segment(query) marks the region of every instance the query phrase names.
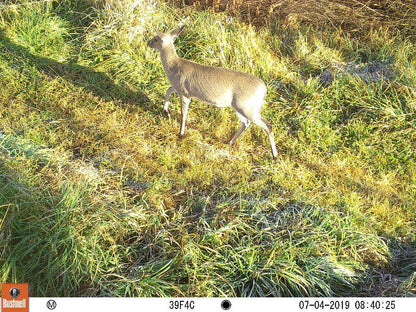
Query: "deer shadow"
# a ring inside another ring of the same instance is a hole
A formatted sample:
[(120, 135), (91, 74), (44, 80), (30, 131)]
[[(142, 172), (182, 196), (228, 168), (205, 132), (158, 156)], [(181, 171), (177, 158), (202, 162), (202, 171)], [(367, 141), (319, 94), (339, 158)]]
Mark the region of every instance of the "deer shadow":
[(68, 81), (75, 86), (80, 87), (98, 97), (106, 101), (114, 101), (121, 106), (128, 105), (129, 111), (134, 111), (139, 107), (153, 114), (160, 114), (160, 110), (153, 103), (143, 92), (133, 90), (126, 84), (122, 82), (116, 83), (105, 73), (96, 71), (88, 67), (80, 65), (72, 61), (62, 62), (46, 57), (33, 54), (29, 49), (14, 42), (8, 38), (3, 29), (0, 28), (0, 53), (14, 65), (18, 69), (23, 73), (28, 64), (36, 69), (36, 70), (45, 74), (52, 79), (59, 77)]

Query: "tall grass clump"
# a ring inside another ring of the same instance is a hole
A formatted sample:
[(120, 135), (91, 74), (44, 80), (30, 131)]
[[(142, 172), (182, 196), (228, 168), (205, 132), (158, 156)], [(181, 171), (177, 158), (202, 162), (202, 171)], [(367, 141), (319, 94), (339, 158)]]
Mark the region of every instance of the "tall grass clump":
[[(32, 296), (309, 296), (414, 295), (415, 239), (415, 139), (416, 67), (413, 37), (382, 23), (363, 34), (341, 22), (332, 26), (295, 23), (318, 15), (288, 17), (270, 16), (265, 23), (246, 24), (245, 9), (215, 13), (192, 7), (176, 7), (168, 0), (37, 1), (10, 1), (0, 8), (0, 282), (29, 282)], [(163, 114), (163, 101), (168, 84), (159, 56), (145, 44), (157, 32), (172, 29), (182, 22), (187, 28), (175, 43), (179, 56), (208, 65), (225, 67), (254, 74), (264, 80), (269, 88), (263, 114), (273, 122), (279, 154), (277, 161), (271, 160), (264, 132), (252, 127), (233, 147), (225, 144), (239, 126), (234, 114), (193, 100), (186, 137), (178, 137), (180, 119), (179, 98), (173, 94), (171, 119)], [(377, 10), (363, 3), (354, 9), (360, 20), (365, 20), (363, 12)]]

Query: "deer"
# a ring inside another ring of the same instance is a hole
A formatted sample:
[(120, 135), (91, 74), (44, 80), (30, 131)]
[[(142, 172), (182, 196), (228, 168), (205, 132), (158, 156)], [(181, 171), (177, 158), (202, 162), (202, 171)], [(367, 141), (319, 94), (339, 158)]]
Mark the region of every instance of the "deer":
[(189, 106), (191, 99), (196, 98), (219, 108), (226, 107), (232, 107), (236, 113), (241, 123), (240, 127), (229, 142), (230, 145), (234, 143), (241, 134), (249, 127), (252, 122), (258, 126), (266, 132), (270, 141), (271, 151), (274, 159), (277, 159), (277, 153), (272, 126), (260, 113), (267, 91), (266, 85), (261, 79), (249, 74), (225, 68), (209, 66), (201, 64), (179, 57), (176, 51), (174, 44), (175, 40), (183, 30), (185, 26), (181, 26), (170, 32), (163, 33), (159, 32), (152, 39), (147, 42), (148, 47), (159, 50), (163, 67), (170, 84), (170, 86), (167, 90), (164, 105), (164, 111), (170, 116), (169, 110), (170, 98), (172, 93), (176, 92), (180, 98), (182, 119), (180, 131), (180, 135), (184, 137)]

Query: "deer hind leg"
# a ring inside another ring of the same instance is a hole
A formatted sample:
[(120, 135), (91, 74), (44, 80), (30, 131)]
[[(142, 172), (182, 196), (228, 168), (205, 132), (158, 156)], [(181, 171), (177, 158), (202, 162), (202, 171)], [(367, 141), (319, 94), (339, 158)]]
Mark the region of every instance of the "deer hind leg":
[(267, 132), (269, 139), (271, 147), (273, 158), (277, 158), (277, 151), (275, 143), (273, 131), (271, 123), (270, 123), (263, 117), (259, 114), (252, 120), (252, 121), (261, 128)]
[(233, 144), (236, 140), (241, 134), (243, 132), (248, 128), (250, 124), (250, 120), (245, 117), (241, 114), (237, 112), (236, 111), (238, 118), (239, 118), (241, 122), (241, 126), (237, 131), (233, 137), (229, 142), (229, 144)]

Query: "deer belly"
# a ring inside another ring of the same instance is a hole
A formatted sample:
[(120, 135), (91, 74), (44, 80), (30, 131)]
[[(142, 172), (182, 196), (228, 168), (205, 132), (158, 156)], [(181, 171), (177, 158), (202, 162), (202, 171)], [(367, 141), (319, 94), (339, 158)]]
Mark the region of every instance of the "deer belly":
[(206, 93), (202, 92), (200, 93), (197, 92), (192, 96), (206, 102), (212, 105), (220, 108), (221, 107), (227, 107), (231, 106), (233, 95), (231, 91), (226, 91), (228, 92), (218, 92)]

